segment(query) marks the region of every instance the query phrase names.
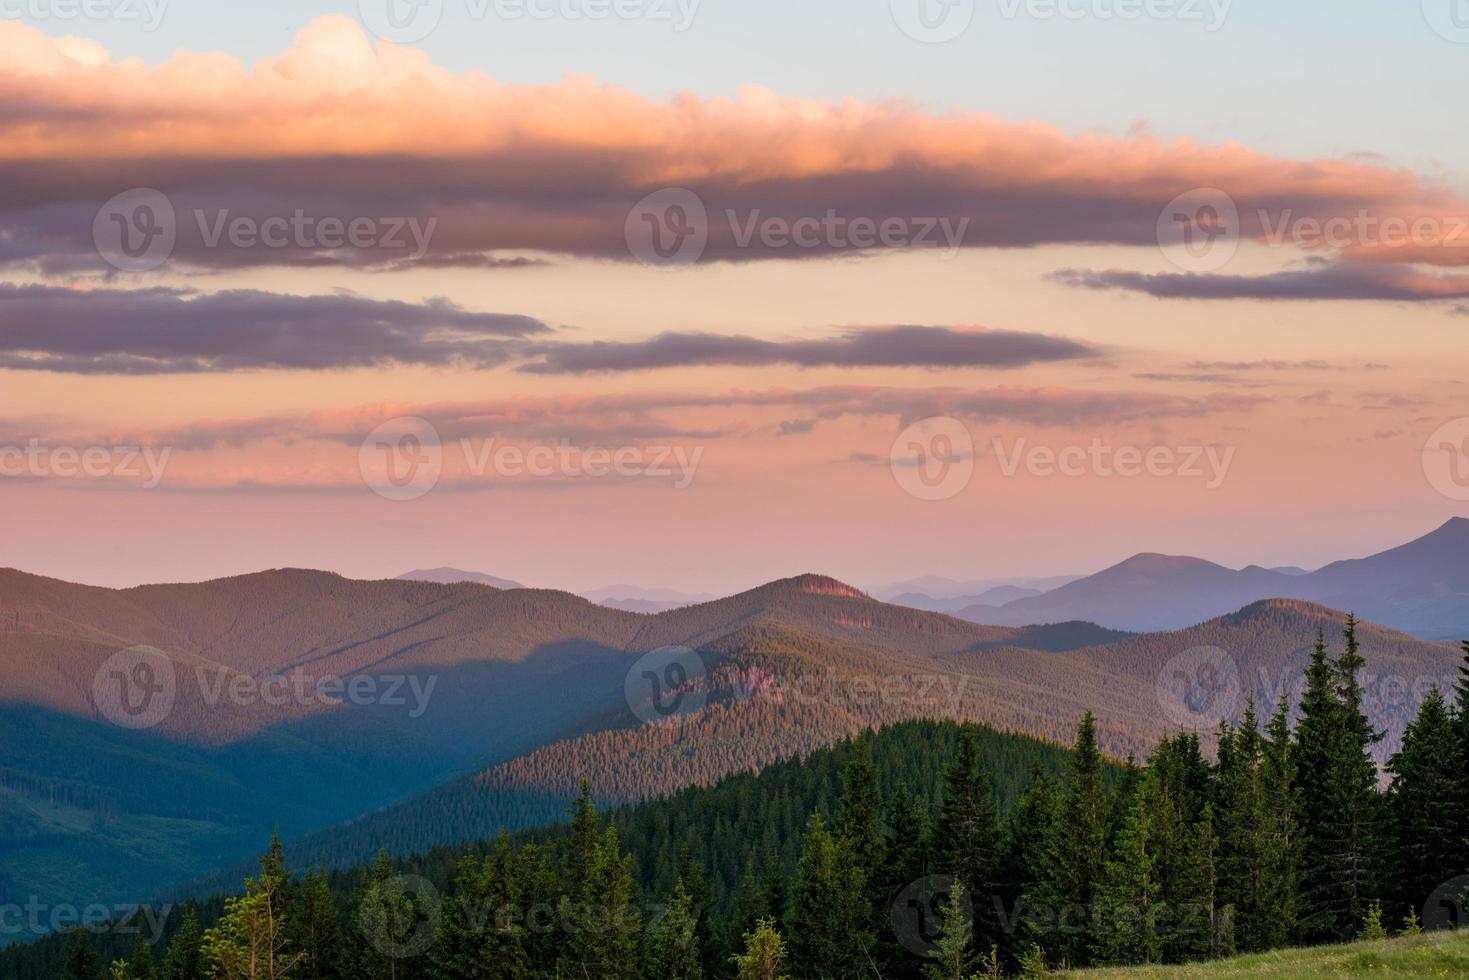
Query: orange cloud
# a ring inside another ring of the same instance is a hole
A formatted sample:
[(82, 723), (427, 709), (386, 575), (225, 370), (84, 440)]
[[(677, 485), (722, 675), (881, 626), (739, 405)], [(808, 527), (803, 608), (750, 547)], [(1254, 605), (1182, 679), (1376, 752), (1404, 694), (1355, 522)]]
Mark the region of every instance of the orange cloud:
[[(1327, 215), (1363, 208), (1417, 214), (1451, 208), (1453, 200), (1407, 171), (1355, 160), (1291, 160), (1232, 145), (1074, 134), (1036, 123), (1015, 123), (979, 113), (930, 114), (904, 102), (798, 100), (750, 86), (735, 99), (680, 96), (664, 103), (574, 76), (552, 86), (511, 86), (478, 71), (457, 74), (435, 65), (421, 52), (369, 40), (355, 20), (326, 16), (311, 23), (283, 55), (248, 66), (228, 55), (182, 52), (158, 68), (133, 60), (116, 62), (95, 42), (51, 38), (15, 22), (0, 22), (0, 227), (12, 236), (0, 259), (63, 270), (90, 253), (90, 215), (115, 192), (139, 185), (163, 189), (181, 210), (177, 260), (207, 266), (374, 261), (349, 249), (321, 253), (205, 248), (191, 215), (197, 211), (257, 216), (298, 209), (342, 216), (421, 215), (440, 219), (431, 257), (474, 263), (483, 252), (515, 248), (626, 258), (623, 228), (630, 208), (646, 193), (672, 185), (693, 188), (709, 206), (711, 258), (744, 259), (782, 252), (768, 244), (741, 245), (726, 212), (791, 220), (836, 212), (848, 218), (941, 218), (964, 222), (963, 246), (1014, 246), (1061, 242), (1153, 244), (1158, 213), (1175, 195), (1199, 187), (1221, 187), (1239, 202), (1248, 235), (1259, 234), (1256, 210)], [(383, 252), (383, 265), (403, 257)]]

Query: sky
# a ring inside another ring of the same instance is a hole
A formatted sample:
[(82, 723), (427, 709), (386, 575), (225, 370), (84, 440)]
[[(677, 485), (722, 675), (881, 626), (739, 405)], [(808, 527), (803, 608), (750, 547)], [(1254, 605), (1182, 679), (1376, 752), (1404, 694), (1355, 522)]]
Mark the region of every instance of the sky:
[(811, 570), (869, 587), (921, 575), (983, 579), (1092, 572), (1141, 551), (1199, 555), (1226, 564), (1317, 565), (1399, 544), (1469, 510), (1469, 429), (1463, 333), (1469, 321), (1469, 138), (1450, 109), (1469, 72), (1469, 13), (1448, 2), (1259, 4), (1242, 0), (879, 0), (793, 4), (746, 0), (405, 0), (227, 5), (178, 0), (0, 1), (0, 565), (105, 586), (208, 578), (292, 565), (373, 578), (448, 564), (543, 586), (586, 590), (618, 582), (720, 593)]

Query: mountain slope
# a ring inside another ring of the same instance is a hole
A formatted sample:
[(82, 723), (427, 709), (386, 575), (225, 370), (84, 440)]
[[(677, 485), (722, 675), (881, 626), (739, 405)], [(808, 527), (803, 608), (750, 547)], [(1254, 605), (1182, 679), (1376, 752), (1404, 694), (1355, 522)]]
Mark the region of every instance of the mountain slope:
[(473, 583), (506, 590), (526, 588), (521, 583), (478, 572), (466, 571), (449, 567), (441, 567), (433, 569), (417, 570), (398, 576), (398, 580), (418, 581), (442, 584)]
[(1256, 566), (1235, 570), (1196, 558), (1141, 554), (1100, 572), (1037, 596), (1022, 597), (1002, 604), (980, 603), (955, 611), (954, 615), (977, 622), (1019, 625), (1082, 619), (1112, 628), (1143, 632), (1182, 628), (1267, 598), (1296, 598), (1354, 611), (1364, 618), (1432, 640), (1450, 640), (1469, 635), (1469, 519), (1455, 518), (1426, 536), (1402, 546), (1365, 558), (1338, 562), (1311, 573), (1292, 568), (1268, 569)]
[[(0, 577), (0, 726), (32, 731), (41, 719), (64, 734), (73, 757), (110, 760), (104, 771), (74, 766), (48, 749), (57, 739), (17, 737), (0, 740), (4, 823), (19, 830), (0, 837), (0, 860), (11, 890), (52, 900), (122, 900), (235, 860), (260, 832), (259, 814), (239, 792), (275, 773), (259, 799), (293, 837), (389, 805), (454, 775), (496, 766), (560, 741), (633, 723), (623, 690), (629, 670), (640, 655), (663, 646), (718, 648), (750, 630), (798, 631), (809, 643), (879, 663), (947, 654), (999, 643), (1023, 642), (1023, 631), (983, 626), (877, 603), (849, 586), (813, 575), (775, 583), (726, 599), (653, 617), (614, 610), (565, 593), (398, 580), (362, 583), (319, 571), (280, 570), (202, 583), (110, 590), (79, 586), (7, 570)], [(149, 732), (126, 732), (108, 724), (92, 698), (113, 654), (141, 644), (162, 650), (175, 682), (171, 708)], [(316, 683), (338, 677), (377, 693), (366, 701), (316, 696)], [(161, 826), (175, 827), (176, 850), (165, 856), (147, 845)], [(63, 812), (48, 802), (62, 773), (69, 780)], [(278, 681), (304, 685), (282, 700), (264, 695)], [(197, 773), (192, 784), (153, 777), (176, 770)], [(849, 723), (821, 729), (823, 740), (854, 730)], [(781, 751), (825, 742), (789, 743), (771, 734)], [(383, 692), (401, 690), (396, 704)]]

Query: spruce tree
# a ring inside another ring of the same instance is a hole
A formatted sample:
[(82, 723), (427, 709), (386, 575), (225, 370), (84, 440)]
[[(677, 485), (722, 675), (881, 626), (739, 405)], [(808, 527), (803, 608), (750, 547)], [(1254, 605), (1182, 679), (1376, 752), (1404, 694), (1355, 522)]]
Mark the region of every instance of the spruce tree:
[(680, 877), (669, 899), (667, 910), (653, 937), (648, 974), (649, 980), (702, 980), (704, 974), (702, 958), (698, 940), (697, 925), (700, 914)]
[(1059, 822), (1060, 794), (1055, 781), (1037, 766), (1032, 769), (1031, 785), (1020, 798), (1007, 821), (1003, 836), (999, 869), (1000, 890), (1005, 902), (1005, 916), (1001, 922), (1006, 941), (999, 946), (1008, 956), (1016, 960), (1032, 943), (1050, 941), (1049, 927), (1043, 915), (1038, 917), (1035, 912), (1048, 908), (1053, 890), (1055, 849), (1053, 845), (1055, 830)]
[(297, 894), (298, 907), (294, 919), (294, 943), (304, 956), (298, 975), (301, 980), (340, 980), (340, 926), (339, 913), (324, 869), (316, 869), (307, 873)]
[(1382, 857), (1385, 843), (1383, 802), (1378, 790), (1379, 771), (1370, 748), (1383, 737), (1372, 726), (1363, 709), (1364, 693), (1358, 676), (1366, 661), (1361, 657), (1355, 616), (1349, 616), (1344, 632), (1345, 650), (1335, 665), (1343, 721), (1342, 739), (1333, 771), (1334, 821), (1337, 827), (1333, 837), (1338, 847), (1337, 882), (1344, 904), (1345, 925), (1352, 930), (1359, 929), (1373, 901), (1380, 901)]
[(866, 876), (842, 841), (829, 832), (819, 814), (813, 813), (808, 825), (792, 895), (790, 918), (793, 959), (816, 977), (846, 980), (870, 975), (875, 937), (871, 930), (872, 912), (866, 901)]
[(942, 909), (941, 924), (941, 937), (936, 945), (932, 962), (925, 971), (930, 980), (966, 980), (974, 960), (972, 920), (965, 902), (965, 890), (962, 882), (956, 880), (950, 892), (949, 899)]
[(1102, 784), (1102, 758), (1097, 744), (1095, 716), (1088, 710), (1080, 724), (1072, 756), (1070, 783), (1058, 809), (1058, 818), (1052, 829), (1049, 845), (1053, 852), (1050, 870), (1053, 877), (1049, 915), (1057, 922), (1055, 942), (1047, 946), (1073, 967), (1084, 965), (1094, 941), (1090, 924), (1105, 876), (1106, 805)]
[(135, 938), (134, 945), (127, 964), (127, 972), (128, 980), (158, 980), (158, 973), (151, 947), (140, 931)]
[(96, 980), (96, 975), (98, 958), (89, 936), (86, 930), (77, 930), (62, 974), (63, 980)]
[(1230, 909), (1236, 945), (1242, 951), (1256, 951), (1268, 949), (1272, 918), (1275, 914), (1273, 890), (1271, 824), (1266, 794), (1264, 766), (1265, 740), (1261, 737), (1252, 694), (1248, 699), (1241, 727), (1236, 731), (1225, 722), (1219, 745), (1217, 830), (1220, 842), (1219, 875), (1219, 906)]
[(585, 975), (606, 980), (635, 980), (639, 972), (639, 939), (642, 934), (642, 923), (634, 904), (634, 888), (629, 859), (622, 851), (616, 827), (608, 826), (594, 849), (580, 900), (569, 917), (573, 934), (568, 944), (564, 972), (574, 975)]
[(170, 943), (162, 965), (161, 973), (164, 980), (203, 980), (201, 957), (201, 930), (196, 906), (191, 903), (185, 907), (182, 920)]
[(1152, 815), (1159, 804), (1157, 782), (1144, 774), (1135, 788), (1131, 805), (1122, 822), (1112, 854), (1106, 865), (1106, 881), (1101, 893), (1100, 928), (1094, 940), (1093, 957), (1100, 962), (1123, 965), (1152, 964), (1161, 958), (1163, 943), (1158, 933), (1158, 908), (1162, 894), (1156, 871), (1157, 857), (1152, 836)]
[(1458, 771), (1460, 775), (1457, 793), (1459, 804), (1460, 821), (1454, 835), (1462, 849), (1460, 859), (1453, 868), (1460, 874), (1469, 874), (1469, 641), (1464, 641), (1462, 645), (1464, 657), (1455, 691), (1454, 721), (1457, 738), (1459, 757)]
[(944, 793), (935, 830), (939, 867), (962, 884), (971, 897), (975, 917), (974, 938), (979, 946), (986, 948), (999, 941), (1000, 931), (995, 907), (998, 848), (995, 810), (990, 779), (980, 765), (973, 726), (966, 725), (961, 730), (955, 759), (944, 773)]
[(1463, 866), (1465, 845), (1458, 837), (1464, 803), (1458, 792), (1463, 775), (1453, 719), (1441, 693), (1435, 686), (1425, 699), (1416, 718), (1404, 731), (1402, 747), (1387, 765), (1393, 779), (1388, 800), (1395, 844), (1393, 893), (1396, 907), (1421, 908), (1434, 889)]
[(784, 970), (787, 953), (785, 942), (772, 918), (759, 921), (755, 930), (745, 936), (745, 952), (734, 957), (738, 980), (786, 980)]
[(1303, 847), (1301, 823), (1301, 800), (1296, 771), (1295, 747), (1289, 723), (1289, 695), (1284, 693), (1267, 726), (1261, 761), (1261, 794), (1265, 820), (1262, 894), (1264, 899), (1260, 917), (1258, 941), (1262, 950), (1285, 946), (1297, 932), (1301, 897), (1301, 863)]

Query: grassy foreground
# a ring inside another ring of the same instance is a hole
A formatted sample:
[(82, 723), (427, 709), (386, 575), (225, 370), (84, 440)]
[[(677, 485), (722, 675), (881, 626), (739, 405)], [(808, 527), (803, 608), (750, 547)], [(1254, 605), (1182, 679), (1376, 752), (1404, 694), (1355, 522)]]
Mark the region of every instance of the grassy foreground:
[(1279, 978), (1291, 980), (1368, 976), (1383, 977), (1436, 977), (1469, 978), (1469, 932), (1464, 930), (1340, 946), (1284, 950), (1209, 963), (1166, 967), (1142, 967), (1079, 971), (1072, 975), (1090, 980), (1196, 980), (1226, 980), (1230, 978)]

